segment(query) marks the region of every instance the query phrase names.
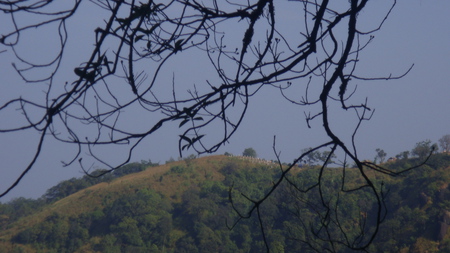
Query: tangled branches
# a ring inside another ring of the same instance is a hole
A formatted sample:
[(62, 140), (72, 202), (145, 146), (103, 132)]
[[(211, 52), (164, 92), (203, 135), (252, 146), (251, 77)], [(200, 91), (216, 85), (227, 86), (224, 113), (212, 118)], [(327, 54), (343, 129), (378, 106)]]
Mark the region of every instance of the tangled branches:
[[(203, 2), (184, 0), (159, 1), (111, 0), (92, 0), (100, 13), (105, 15), (103, 24), (86, 34), (79, 32), (76, 36), (94, 36), (93, 46), (84, 62), (72, 68), (73, 81), (61, 81), (62, 62), (68, 48), (67, 43), (70, 31), (67, 27), (67, 22), (88, 11), (80, 7), (81, 1), (72, 1), (71, 5), (62, 6), (52, 1), (0, 1), (0, 10), (9, 17), (10, 26), (3, 31), (0, 40), (1, 45), (18, 59), (21, 66), (13, 66), (24, 81), (46, 85), (45, 99), (41, 101), (19, 97), (10, 99), (1, 105), (0, 111), (19, 110), (26, 122), (18, 127), (0, 126), (0, 133), (4, 134), (32, 129), (41, 135), (32, 160), (13, 184), (1, 196), (7, 194), (33, 167), (40, 154), (44, 141), (48, 138), (75, 145), (78, 150), (65, 166), (78, 161), (84, 169), (83, 158), (88, 157), (108, 167), (110, 171), (128, 162), (134, 149), (144, 140), (168, 125), (175, 124), (179, 127), (179, 152), (194, 150), (199, 154), (215, 152), (232, 137), (243, 121), (251, 99), (263, 88), (274, 88), (285, 99), (302, 108), (309, 107), (313, 110), (306, 115), (306, 122), (321, 121), (329, 141), (311, 150), (329, 147), (333, 153), (338, 153), (355, 164), (364, 181), (361, 187), (345, 191), (367, 190), (376, 201), (375, 224), (381, 223), (385, 213), (383, 203), (384, 189), (376, 186), (365, 170), (365, 164), (359, 160), (354, 138), (362, 122), (370, 119), (373, 112), (366, 102), (352, 101), (356, 86), (351, 84), (351, 79), (368, 80), (355, 74), (360, 52), (375, 38), (371, 35), (379, 30), (391, 11), (384, 13), (379, 23), (373, 25), (374, 29), (359, 27), (358, 18), (366, 7), (368, 0), (354, 0), (332, 3), (328, 0), (316, 1), (290, 1), (256, 0), (243, 3), (227, 1), (209, 1)], [(47, 62), (37, 64), (21, 55), (18, 49), (23, 46), (21, 38), (30, 30), (55, 24), (60, 42), (55, 57)], [(349, 141), (335, 132), (331, 123), (332, 107), (341, 107), (343, 112), (354, 114), (358, 122)], [(378, 230), (377, 225), (375, 230), (368, 233), (364, 229), (352, 239), (346, 237), (339, 239), (319, 236), (332, 244), (339, 243), (356, 250), (365, 250), (372, 241)], [(123, 161), (113, 164), (99, 154), (102, 146), (126, 146), (128, 155)], [(324, 210), (322, 227), (327, 228), (338, 201), (325, 200), (320, 176), (316, 185)], [(248, 214), (252, 214), (283, 182), (287, 182), (300, 192), (306, 190), (297, 187), (288, 177), (291, 167), (283, 170), (279, 179), (265, 198), (254, 202), (254, 207)], [(287, 17), (283, 12), (295, 10), (296, 15)], [(204, 74), (200, 77), (187, 73), (194, 70)], [(293, 164), (302, 160), (308, 152), (299, 155)], [(304, 93), (300, 98), (292, 95), (301, 89)], [(409, 70), (397, 77), (389, 76), (381, 79), (401, 78)], [(44, 75), (37, 75), (35, 70), (43, 70)], [(143, 124), (128, 124), (138, 119)], [(31, 17), (27, 25), (24, 17)], [(326, 171), (326, 162), (321, 170)], [(349, 162), (343, 162), (345, 169)], [(180, 75), (183, 81), (176, 80)]]

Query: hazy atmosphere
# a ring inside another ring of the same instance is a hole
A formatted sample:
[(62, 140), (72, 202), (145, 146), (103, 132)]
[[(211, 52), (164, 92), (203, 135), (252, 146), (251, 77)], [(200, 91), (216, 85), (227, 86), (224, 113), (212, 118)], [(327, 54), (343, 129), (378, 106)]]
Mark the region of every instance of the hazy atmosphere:
[[(450, 134), (450, 35), (448, 15), (450, 11), (450, 2), (446, 0), (399, 0), (380, 30), (374, 34), (374, 39), (359, 55), (360, 60), (355, 71), (358, 76), (371, 77), (393, 77), (402, 75), (413, 66), (407, 75), (397, 80), (379, 81), (351, 80), (357, 88), (353, 99), (364, 102), (367, 97), (367, 104), (375, 111), (370, 121), (363, 121), (356, 135), (357, 153), (360, 159), (373, 159), (377, 148), (385, 149), (388, 157), (394, 156), (405, 150), (411, 150), (417, 142), (429, 139), (434, 143), (444, 135)], [(252, 97), (243, 122), (226, 144), (218, 149), (215, 154), (231, 153), (240, 155), (245, 148), (253, 147), (260, 158), (271, 160), (276, 158), (273, 149), (275, 135), (276, 139), (275, 145), (283, 162), (291, 162), (306, 148), (316, 146), (327, 140), (319, 121), (312, 121), (309, 129), (304, 116), (315, 108), (297, 106), (281, 97), (279, 90), (273, 87), (263, 87), (256, 96)], [(38, 198), (49, 188), (62, 180), (84, 175), (78, 162), (64, 168), (62, 162), (69, 162), (77, 151), (73, 145), (60, 143), (52, 138), (48, 138), (36, 163), (15, 189), (0, 200), (4, 202), (17, 197)], [(64, 56), (54, 83), (71, 82), (77, 78), (73, 70), (88, 57), (95, 39), (94, 28), (105, 23), (102, 10), (91, 2), (83, 1), (80, 6), (82, 10), (67, 22), (68, 39)], [(29, 130), (17, 132), (0, 134), (1, 151), (0, 156), (0, 192), (6, 190), (22, 172), (33, 157), (39, 136)], [(20, 64), (9, 47), (0, 44), (0, 105), (14, 98), (21, 97), (39, 101), (45, 98), (46, 83), (25, 83), (12, 66)], [(154, 163), (164, 164), (169, 159), (179, 159), (179, 122), (175, 122), (140, 142), (131, 157), (131, 161), (150, 160)], [(17, 47), (18, 54), (38, 61), (52, 56), (53, 49), (58, 46), (58, 33), (51, 29), (47, 30), (36, 29), (22, 38), (32, 42), (26, 47)], [(178, 60), (185, 63), (183, 68), (165, 69), (167, 78), (156, 81), (171, 87), (172, 79), (181, 83), (190, 77), (187, 90), (192, 88), (192, 84), (209, 78), (209, 69), (195, 68), (208, 61), (195, 55), (183, 54)], [(389, 9), (390, 1), (370, 1), (365, 11), (359, 16), (361, 24), (368, 29), (375, 29)], [(344, 116), (330, 119), (335, 130), (350, 138), (357, 123), (355, 118)], [(277, 26), (288, 28), (295, 25), (291, 18), (296, 10), (288, 7), (286, 2), (277, 4), (276, 10), (281, 18)], [(2, 127), (18, 126), (23, 118), (11, 110), (0, 113)], [(118, 147), (112, 147), (102, 151), (102, 155), (117, 158), (119, 163), (125, 158), (124, 150)], [(0, 23), (9, 25), (0, 28), (0, 36), (8, 33), (11, 26), (11, 17), (0, 13)], [(299, 89), (287, 95), (292, 98), (304, 96)], [(134, 125), (141, 124), (136, 120), (130, 120), (127, 124)], [(196, 154), (194, 150), (187, 150), (182, 155)], [(102, 168), (102, 163), (95, 163), (92, 168)], [(207, 134), (214, 133), (214, 129), (208, 129)], [(146, 69), (137, 62), (140, 69)], [(23, 22), (17, 17), (17, 23)]]

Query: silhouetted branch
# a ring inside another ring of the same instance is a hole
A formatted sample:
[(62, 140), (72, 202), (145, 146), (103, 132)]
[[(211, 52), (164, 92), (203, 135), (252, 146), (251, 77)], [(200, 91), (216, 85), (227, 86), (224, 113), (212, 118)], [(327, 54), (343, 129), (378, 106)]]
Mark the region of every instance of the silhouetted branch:
[[(304, 111), (306, 123), (311, 128), (311, 121), (320, 121), (328, 141), (298, 155), (289, 167), (282, 165), (279, 153), (274, 149), (280, 171), (280, 175), (260, 199), (253, 199), (242, 192), (241, 196), (251, 205), (247, 210), (240, 210), (234, 203), (230, 188), (229, 196), (232, 207), (238, 217), (231, 227), (257, 214), (267, 252), (270, 248), (263, 220), (262, 205), (280, 189), (289, 189), (300, 227), (308, 231), (307, 239), (297, 239), (318, 252), (320, 245), (326, 245), (324, 251), (335, 252), (344, 247), (353, 250), (365, 251), (373, 241), (386, 214), (384, 202), (385, 193), (367, 173), (367, 169), (377, 173), (394, 176), (412, 168), (397, 173), (376, 164), (360, 161), (357, 152), (356, 135), (363, 121), (370, 120), (374, 111), (366, 101), (353, 101), (357, 89), (351, 80), (385, 80), (401, 78), (411, 70), (412, 66), (403, 74), (376, 78), (359, 76), (356, 67), (361, 53), (374, 39), (372, 34), (380, 29), (396, 4), (394, 0), (390, 9), (373, 28), (365, 32), (358, 25), (358, 18), (367, 7), (368, 0), (352, 0), (341, 4), (346, 6), (340, 9), (332, 9), (330, 1), (288, 1), (287, 6), (304, 9), (297, 17), (292, 17), (296, 25), (287, 24), (279, 2), (271, 0), (253, 0), (240, 3), (208, 1), (173, 0), (169, 1), (100, 0), (91, 2), (107, 16), (93, 31), (80, 31), (80, 36), (92, 36), (93, 46), (82, 63), (64, 65), (70, 31), (66, 26), (67, 20), (82, 17), (81, 1), (75, 1), (58, 8), (53, 1), (16, 1), (0, 2), (0, 10), (10, 16), (10, 29), (0, 37), (0, 52), (11, 51), (15, 58), (14, 69), (25, 82), (45, 85), (45, 99), (40, 101), (14, 96), (0, 106), (0, 111), (17, 110), (26, 123), (19, 126), (0, 125), (0, 133), (4, 134), (32, 129), (41, 135), (31, 161), (12, 185), (0, 197), (8, 193), (32, 169), (42, 150), (44, 141), (49, 138), (75, 146), (76, 150), (65, 166), (77, 162), (87, 175), (95, 162), (107, 167), (102, 173), (110, 172), (130, 161), (133, 152), (141, 143), (168, 125), (178, 126), (178, 148), (180, 156), (189, 149), (199, 154), (215, 152), (230, 140), (245, 118), (249, 106), (262, 89), (273, 88), (283, 98)], [(38, 64), (19, 53), (19, 49), (33, 42), (22, 37), (32, 29), (40, 29), (56, 23), (59, 43), (55, 56), (46, 62)], [(343, 217), (342, 203), (357, 190), (366, 194), (373, 207), (369, 216), (356, 215), (357, 228), (350, 232)], [(307, 155), (329, 148), (314, 183), (306, 186), (297, 184), (295, 168)], [(350, 140), (336, 131), (330, 120), (335, 116), (330, 108), (342, 108), (342, 113), (351, 113), (356, 120)], [(202, 80), (174, 80), (178, 70), (187, 66), (182, 57), (199, 57), (190, 61), (192, 69), (197, 64), (205, 75)], [(342, 154), (345, 158), (340, 182), (329, 182), (328, 175), (333, 170), (328, 165), (336, 153)], [(127, 148), (121, 161), (102, 155), (102, 148), (111, 146)], [(358, 174), (364, 183), (347, 188), (348, 170)], [(317, 220), (309, 224), (299, 216), (305, 206)], [(70, 70), (70, 75), (63, 73), (67, 80), (61, 81), (57, 75), (63, 67)], [(22, 15), (36, 17), (27, 23), (18, 22)], [(357, 167), (353, 169), (347, 167), (347, 159)], [(313, 236), (323, 244), (307, 241)], [(304, 91), (300, 96), (291, 91), (296, 89)], [(46, 75), (36, 75), (42, 70), (47, 70)], [(134, 124), (134, 119), (139, 119), (140, 124)]]

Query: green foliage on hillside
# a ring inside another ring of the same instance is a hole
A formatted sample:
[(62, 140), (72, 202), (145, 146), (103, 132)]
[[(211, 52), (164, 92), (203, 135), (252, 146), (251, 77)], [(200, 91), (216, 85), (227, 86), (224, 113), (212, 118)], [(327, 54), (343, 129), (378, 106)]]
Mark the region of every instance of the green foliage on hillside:
[(102, 174), (102, 170), (93, 171), (90, 175), (86, 175), (81, 178), (72, 178), (68, 180), (65, 180), (47, 190), (45, 194), (39, 199), (16, 198), (5, 204), (0, 203), (0, 229), (18, 220), (23, 217), (28, 216), (39, 211), (44, 207), (88, 187), (104, 182), (109, 182), (114, 179), (142, 171), (149, 167), (157, 166), (158, 164), (153, 163), (150, 161), (141, 161), (141, 163), (130, 163), (118, 169), (111, 173)]
[(88, 175), (86, 175), (81, 178), (74, 178), (67, 180), (63, 181), (57, 185), (47, 190), (47, 191), (42, 198), (46, 202), (53, 202), (63, 198), (88, 187), (102, 182), (108, 182), (112, 180), (126, 175), (143, 171), (149, 167), (157, 166), (157, 163), (153, 163), (149, 160), (150, 161), (141, 161), (141, 163), (131, 163), (123, 166), (117, 169), (110, 173), (106, 173), (104, 170), (100, 169), (94, 171)]
[[(230, 230), (228, 226), (232, 226), (238, 218), (230, 203), (230, 194), (237, 210), (244, 215), (249, 209), (249, 199), (257, 199), (263, 196), (280, 173), (279, 167), (253, 163), (233, 158), (211, 158), (207, 164), (200, 159), (181, 162), (168, 166), (146, 187), (127, 184), (128, 190), (118, 193), (111, 190), (101, 198), (100, 204), (87, 211), (76, 214), (58, 212), (58, 202), (48, 202), (34, 206), (37, 202), (21, 198), (0, 206), (0, 226), (4, 232), (0, 233), (0, 245), (6, 249), (29, 252), (264, 252), (265, 247), (257, 217), (245, 219)], [(450, 252), (450, 236), (446, 233), (450, 223), (450, 155), (436, 154), (424, 165), (402, 176), (396, 177), (379, 176), (377, 180), (386, 190), (386, 203), (388, 212), (370, 252)], [(320, 199), (314, 198), (317, 189), (304, 194), (285, 184), (263, 204), (262, 213), (264, 227), (271, 252), (313, 252), (310, 248), (330, 248), (322, 239)], [(341, 169), (328, 169), (323, 178), (323, 191), (329, 191), (327, 202), (339, 202), (339, 206), (332, 214), (341, 217), (338, 224), (330, 225), (330, 231), (338, 236), (341, 230), (346, 230), (351, 241), (352, 230), (361, 229), (368, 232), (373, 228), (371, 219), (362, 217), (372, 217), (375, 209), (369, 194), (363, 191), (353, 191), (337, 196), (332, 190), (342, 186)], [(300, 187), (310, 188), (320, 172), (312, 166), (305, 169), (299, 169), (288, 178)], [(419, 162), (419, 158), (397, 160), (383, 164), (393, 170), (401, 170)], [(347, 169), (345, 181), (353, 182), (345, 187), (358, 187), (358, 178), (352, 169)], [(51, 213), (36, 223), (27, 220), (47, 212)], [(334, 245), (337, 252), (349, 252), (344, 248)], [(69, 180), (59, 186), (68, 185), (74, 181)], [(16, 207), (20, 214), (12, 214)], [(27, 226), (18, 227), (18, 224), (31, 224)], [(117, 187), (113, 184), (104, 187)], [(115, 178), (111, 182), (123, 179)]]

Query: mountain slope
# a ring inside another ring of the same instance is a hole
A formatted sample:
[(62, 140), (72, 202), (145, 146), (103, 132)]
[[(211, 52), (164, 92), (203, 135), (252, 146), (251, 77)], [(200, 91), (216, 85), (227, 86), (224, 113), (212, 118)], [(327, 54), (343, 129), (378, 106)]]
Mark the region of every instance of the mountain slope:
[[(143, 171), (127, 175), (94, 185), (51, 203), (45, 204), (32, 213), (9, 223), (6, 212), (0, 214), (0, 252), (242, 252), (260, 252), (265, 250), (257, 217), (242, 220), (232, 231), (226, 227), (238, 219), (229, 202), (229, 188), (233, 187), (232, 195), (235, 206), (244, 213), (250, 205), (249, 199), (259, 199), (268, 190), (279, 175), (279, 167), (262, 160), (222, 156), (211, 156), (195, 159), (188, 159), (159, 166), (149, 167)], [(443, 252), (450, 249), (450, 236), (447, 232), (450, 222), (450, 155), (440, 154), (431, 158), (428, 164), (399, 177), (390, 177), (368, 172), (379, 183), (383, 182), (388, 191), (386, 202), (389, 212), (373, 245), (369, 252)], [(301, 204), (314, 202), (314, 195), (299, 195), (285, 184), (262, 206), (261, 212), (270, 249), (274, 252), (311, 252), (311, 246), (303, 243), (314, 223), (316, 210)], [(371, 215), (371, 208), (364, 192), (340, 197), (342, 211), (342, 226), (351, 230), (359, 222), (360, 218)], [(300, 185), (312, 185), (319, 172), (317, 167), (296, 168), (290, 179)], [(330, 168), (324, 176), (324, 184), (331, 186), (330, 190), (339, 188), (341, 168)], [(382, 165), (393, 170), (399, 170), (417, 163), (418, 159), (404, 159)], [(355, 170), (348, 169), (346, 180), (353, 180), (354, 184), (360, 182)], [(311, 238), (314, 247), (327, 248), (327, 243)], [(337, 247), (336, 252), (350, 252), (344, 247)]]

